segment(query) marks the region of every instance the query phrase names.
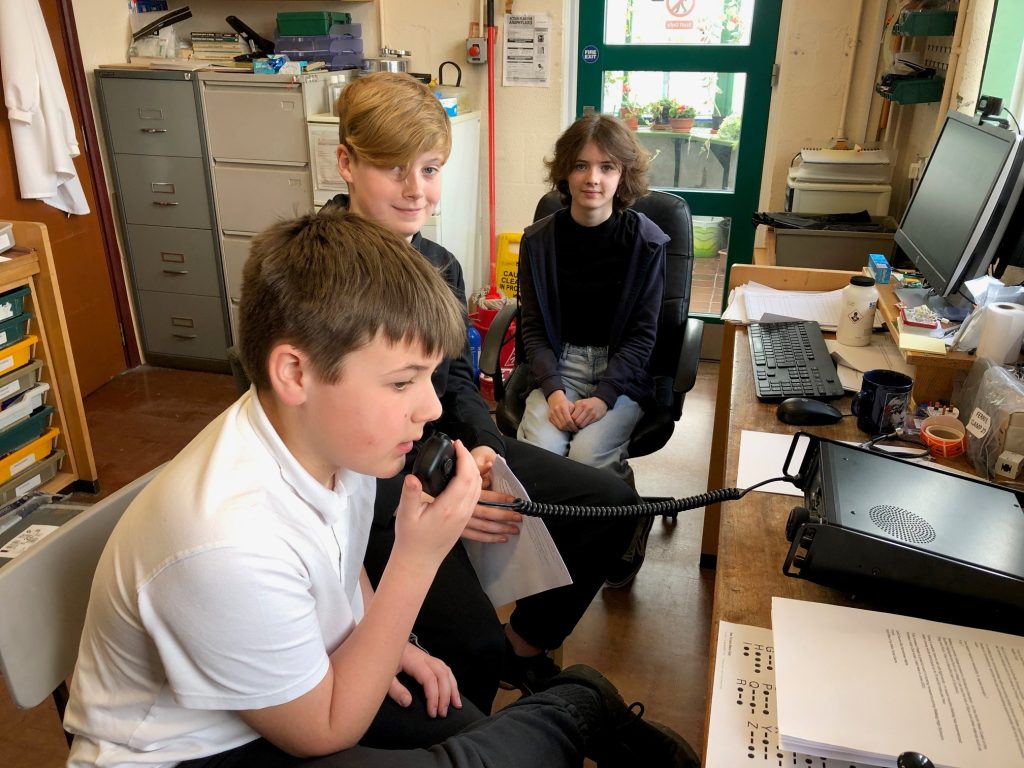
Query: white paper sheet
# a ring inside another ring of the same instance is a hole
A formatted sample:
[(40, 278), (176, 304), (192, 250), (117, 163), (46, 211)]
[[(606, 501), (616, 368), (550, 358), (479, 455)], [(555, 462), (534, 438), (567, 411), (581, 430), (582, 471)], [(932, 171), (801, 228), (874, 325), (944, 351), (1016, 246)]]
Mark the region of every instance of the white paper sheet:
[[(734, 289), (730, 296), (727, 308), (722, 316), (723, 320), (745, 324), (758, 321), (766, 314), (802, 320), (816, 321), (823, 331), (835, 331), (838, 325), (841, 309), (841, 290), (824, 292), (779, 290), (754, 282), (750, 282)], [(881, 328), (884, 322), (877, 311), (874, 318), (874, 328)]]
[(891, 768), (900, 753), (912, 749), (928, 756), (936, 766), (1024, 766), (1024, 637), (866, 610), (773, 597), (772, 618), (776, 665), (778, 725), (782, 747), (821, 754), (839, 760), (863, 760)]
[[(509, 537), (506, 543), (463, 542), (483, 589), (495, 607), (506, 605), (520, 598), (573, 583), (569, 573), (546, 527), (540, 518), (524, 516), (520, 534)], [(512, 472), (503, 458), (498, 456), (492, 468), (492, 490), (518, 498), (529, 499), (524, 487)]]
[[(783, 464), (793, 439), (791, 435), (742, 430), (741, 436), (736, 488), (746, 488), (758, 482), (783, 475)], [(802, 497), (804, 493), (789, 482), (774, 482), (760, 488), (756, 491)], [(800, 467), (808, 440), (804, 440), (797, 446), (792, 465), (794, 469)]]
[(822, 758), (782, 750), (778, 742), (777, 713), (777, 693), (772, 633), (770, 629), (720, 622), (719, 626), (714, 678), (710, 692), (711, 702), (705, 768), (736, 768), (740, 766), (766, 767), (795, 766), (819, 768), (869, 768), (861, 763), (839, 763)]

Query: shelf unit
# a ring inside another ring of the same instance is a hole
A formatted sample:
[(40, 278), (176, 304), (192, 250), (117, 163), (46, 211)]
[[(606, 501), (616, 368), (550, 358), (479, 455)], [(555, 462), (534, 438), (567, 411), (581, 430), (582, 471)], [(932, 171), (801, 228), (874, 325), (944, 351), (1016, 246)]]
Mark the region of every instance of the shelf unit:
[(38, 488), (53, 493), (72, 488), (95, 493), (98, 489), (98, 476), (94, 459), (74, 360), (69, 342), (65, 317), (46, 226), (40, 223), (16, 221), (12, 225), (16, 247), (3, 254), (11, 260), (0, 263), (0, 293), (27, 286), (30, 290), (25, 309), (33, 313), (29, 332), (38, 337), (34, 358), (44, 362), (38, 379), (49, 384), (49, 404), (54, 406), (54, 424), (60, 431), (56, 446), (65, 453), (62, 467), (54, 477)]

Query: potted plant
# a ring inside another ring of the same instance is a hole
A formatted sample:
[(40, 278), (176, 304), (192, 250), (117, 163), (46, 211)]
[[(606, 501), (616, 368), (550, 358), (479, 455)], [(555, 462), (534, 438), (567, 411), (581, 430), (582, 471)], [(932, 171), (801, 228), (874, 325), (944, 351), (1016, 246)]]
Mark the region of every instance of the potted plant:
[(652, 124), (651, 126), (653, 130), (671, 130), (670, 117), (670, 112), (676, 105), (671, 99), (663, 98), (651, 103), (648, 108), (652, 116)]
[(733, 114), (725, 118), (722, 122), (717, 135), (721, 139), (732, 142), (738, 142), (740, 137), (741, 129), (741, 115)]
[(679, 103), (672, 105), (669, 111), (670, 122), (672, 130), (680, 132), (688, 132), (692, 129), (696, 115), (696, 110), (694, 107), (685, 105)]
[(619, 118), (626, 122), (630, 130), (637, 130), (641, 110), (632, 95), (630, 88), (629, 83), (625, 82), (622, 87), (622, 94), (619, 109)]
[(717, 104), (715, 104), (711, 118), (711, 135), (717, 134), (725, 117), (721, 113), (718, 108)]

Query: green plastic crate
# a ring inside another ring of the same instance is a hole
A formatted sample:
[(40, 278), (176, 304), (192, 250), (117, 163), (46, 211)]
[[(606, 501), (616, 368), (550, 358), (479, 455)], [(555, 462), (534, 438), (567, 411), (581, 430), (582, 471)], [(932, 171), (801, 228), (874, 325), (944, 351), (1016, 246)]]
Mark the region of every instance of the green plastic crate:
[(900, 36), (949, 36), (954, 33), (957, 15), (957, 11), (929, 10), (917, 10), (915, 11), (904, 11), (899, 19), (894, 25), (892, 34)]
[(14, 344), (23, 339), (27, 332), (28, 323), (32, 316), (32, 312), (25, 312), (6, 320), (0, 321), (0, 349)]
[(48, 427), (54, 410), (53, 406), (46, 405), (39, 408), (27, 417), (0, 432), (0, 455), (7, 455), (27, 445), (42, 436)]
[(909, 104), (935, 102), (941, 100), (944, 84), (944, 79), (939, 77), (924, 79), (918, 78), (896, 81), (889, 87), (884, 87), (879, 84), (875, 87), (876, 92), (886, 99), (901, 104)]
[(23, 312), (24, 299), (29, 295), (30, 290), (26, 285), (25, 286), (0, 294), (0, 320), (4, 320), (22, 314)]
[(333, 24), (349, 24), (351, 20), (351, 14), (346, 12), (322, 11), (304, 11), (302, 12), (278, 12), (277, 17), (278, 35), (283, 36), (303, 36), (326, 35)]

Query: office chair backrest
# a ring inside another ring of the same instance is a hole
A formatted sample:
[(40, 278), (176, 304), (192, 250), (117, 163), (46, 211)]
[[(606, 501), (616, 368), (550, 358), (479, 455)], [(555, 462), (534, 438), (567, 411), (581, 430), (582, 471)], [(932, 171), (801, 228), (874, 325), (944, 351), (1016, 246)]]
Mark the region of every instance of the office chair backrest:
[(34, 707), (60, 688), (73, 671), (76, 660), (94, 573), (100, 556), (114, 526), (130, 503), (160, 468), (157, 468), (83, 511), (0, 569), (0, 669), (15, 705), (24, 708)]
[[(658, 334), (649, 369), (655, 380), (657, 405), (668, 410), (666, 414), (673, 422), (680, 418), (684, 396), (672, 390), (679, 362), (687, 320), (691, 293), (693, 260), (692, 220), (688, 204), (680, 197), (662, 191), (652, 191), (632, 205), (633, 209), (646, 215), (671, 238), (667, 246), (665, 295), (659, 319)], [(540, 198), (533, 219), (538, 220), (564, 207), (557, 191), (552, 191)], [(648, 452), (642, 442), (630, 447), (630, 455), (641, 455)], [(640, 435), (634, 434), (634, 444)]]

